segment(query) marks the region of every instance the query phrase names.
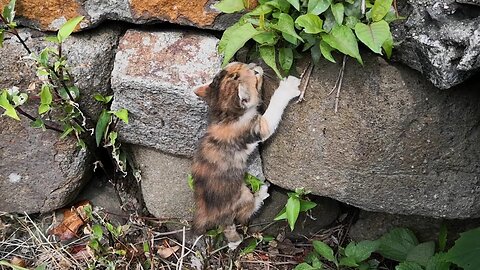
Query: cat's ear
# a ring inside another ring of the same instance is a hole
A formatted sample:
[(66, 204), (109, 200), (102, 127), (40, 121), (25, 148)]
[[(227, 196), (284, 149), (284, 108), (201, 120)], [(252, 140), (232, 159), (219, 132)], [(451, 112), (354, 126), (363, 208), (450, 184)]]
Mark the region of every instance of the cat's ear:
[(209, 89), (210, 82), (205, 84), (201, 85), (197, 87), (194, 89), (194, 93), (198, 96), (202, 98), (205, 98)]

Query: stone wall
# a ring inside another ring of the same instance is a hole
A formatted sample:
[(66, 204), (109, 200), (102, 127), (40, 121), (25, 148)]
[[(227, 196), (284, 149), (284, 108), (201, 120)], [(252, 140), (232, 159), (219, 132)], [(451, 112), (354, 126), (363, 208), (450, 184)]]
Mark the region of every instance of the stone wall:
[[(420, 73), (398, 62), (387, 62), (383, 58), (362, 52), (365, 63), (363, 67), (352, 60), (348, 60), (337, 114), (333, 110), (335, 96), (328, 95), (336, 80), (340, 66), (323, 61), (315, 68), (306, 93), (306, 101), (289, 107), (276, 135), (264, 145), (251, 161), (250, 172), (282, 188), (291, 189), (303, 186), (317, 195), (331, 198), (370, 211), (441, 218), (467, 218), (480, 217), (479, 165), (480, 155), (480, 98), (478, 77), (468, 80), (479, 68), (479, 17), (470, 15), (479, 9), (468, 4), (446, 1), (412, 1), (400, 3), (401, 11), (411, 16), (394, 26), (395, 39), (401, 42), (394, 52), (398, 61), (405, 63)], [(217, 36), (200, 28), (223, 29), (235, 20), (234, 16), (220, 14), (211, 7), (216, 1), (183, 2), (159, 1), (52, 1), (18, 0), (18, 13), (25, 28), (20, 32), (37, 51), (43, 46), (45, 33), (30, 29), (55, 30), (68, 18), (79, 15), (87, 16), (79, 32), (73, 35), (65, 47), (77, 83), (83, 94), (81, 104), (92, 118), (99, 112), (91, 96), (96, 92), (115, 94), (112, 109), (127, 108), (130, 113), (130, 124), (119, 126), (120, 139), (131, 147), (135, 159), (142, 172), (141, 190), (148, 210), (157, 217), (191, 219), (192, 200), (186, 179), (193, 150), (206, 125), (207, 106), (192, 93), (193, 87), (206, 82), (220, 69), (221, 57), (216, 53)], [(77, 150), (73, 140), (59, 140), (56, 134), (32, 129), (25, 120), (21, 124), (2, 117), (0, 135), (0, 211), (25, 212), (46, 212), (69, 203), (88, 179), (92, 165), (92, 153)], [(30, 67), (24, 65), (20, 45), (10, 38), (1, 50), (0, 87), (27, 87), (29, 82), (35, 79)], [(339, 207), (333, 200), (319, 199), (325, 220), (334, 221)], [(268, 200), (267, 206), (275, 209), (285, 203), (285, 190), (275, 189), (277, 201)], [(122, 21), (135, 23), (170, 22), (178, 25), (160, 23), (146, 27), (106, 21)], [(264, 97), (267, 104), (276, 82), (267, 80)], [(447, 32), (454, 27), (462, 33)]]

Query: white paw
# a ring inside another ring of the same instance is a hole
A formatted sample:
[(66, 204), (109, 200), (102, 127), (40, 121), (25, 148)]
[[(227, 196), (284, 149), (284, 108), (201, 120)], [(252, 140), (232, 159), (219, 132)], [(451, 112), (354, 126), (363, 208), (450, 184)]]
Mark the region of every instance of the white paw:
[(242, 241), (243, 240), (239, 240), (234, 242), (230, 242), (229, 241), (228, 246), (230, 250), (234, 250), (239, 246)]
[(269, 184), (265, 183), (266, 184), (262, 185), (255, 195), (258, 199), (262, 201), (269, 197), (271, 195), (268, 192), (268, 190)]
[(283, 79), (280, 83), (278, 91), (281, 91), (290, 99), (294, 98), (300, 95), (301, 93), (299, 89), (299, 84), (300, 86), (301, 81), (300, 79), (293, 76), (288, 76), (287, 78)]

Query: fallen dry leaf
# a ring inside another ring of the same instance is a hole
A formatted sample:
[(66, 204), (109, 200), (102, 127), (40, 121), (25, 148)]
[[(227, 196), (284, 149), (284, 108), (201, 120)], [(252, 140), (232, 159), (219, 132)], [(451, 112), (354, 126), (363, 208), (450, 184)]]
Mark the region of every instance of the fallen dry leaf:
[(88, 205), (92, 206), (89, 201), (81, 201), (73, 206), (69, 209), (64, 210), (63, 215), (63, 219), (61, 223), (50, 231), (50, 235), (51, 234), (59, 236), (60, 240), (68, 240), (78, 236), (78, 232), (80, 228), (84, 225), (87, 218), (84, 207)]
[(24, 259), (20, 258), (15, 256), (15, 257), (12, 258), (10, 262), (13, 265), (21, 267), (26, 267), (26, 263)]
[(162, 245), (163, 246), (159, 246), (157, 253), (161, 258), (165, 259), (169, 257), (177, 251), (179, 250), (180, 246), (166, 247)]

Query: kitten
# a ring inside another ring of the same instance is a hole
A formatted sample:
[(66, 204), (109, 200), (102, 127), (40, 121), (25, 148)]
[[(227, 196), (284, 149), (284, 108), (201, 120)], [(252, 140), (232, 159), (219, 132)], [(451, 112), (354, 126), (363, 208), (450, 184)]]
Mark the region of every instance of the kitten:
[(242, 239), (235, 229), (235, 221), (244, 224), (263, 205), (263, 200), (269, 196), (266, 185), (262, 185), (259, 191), (253, 195), (244, 182), (248, 157), (259, 143), (264, 141), (270, 137), (278, 126), (283, 112), (290, 100), (300, 95), (299, 87), (300, 79), (291, 76), (281, 81), (279, 86), (271, 98), (270, 104), (264, 114), (260, 115), (257, 109), (261, 103), (261, 90), (263, 79), (263, 72), (262, 68), (253, 64), (246, 64), (235, 62), (228, 65), (216, 75), (211, 83), (203, 85), (195, 89), (195, 94), (204, 99), (209, 107), (209, 123), (206, 133), (201, 140), (193, 159), (192, 174), (195, 184), (194, 196), (196, 208), (193, 224), (194, 233), (199, 234), (217, 226), (223, 226), (225, 236), (229, 242), (229, 247), (234, 250), (240, 243)]

